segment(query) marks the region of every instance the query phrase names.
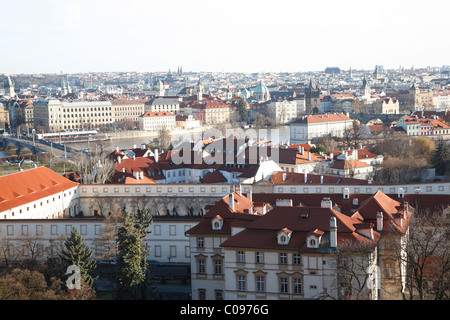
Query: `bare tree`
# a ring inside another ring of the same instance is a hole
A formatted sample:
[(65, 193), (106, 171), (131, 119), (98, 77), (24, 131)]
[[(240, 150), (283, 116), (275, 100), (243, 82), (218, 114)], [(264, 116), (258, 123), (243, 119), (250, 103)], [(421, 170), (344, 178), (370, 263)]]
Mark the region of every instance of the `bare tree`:
[(79, 175), (81, 179), (81, 183), (86, 184), (103, 184), (107, 182), (113, 176), (115, 169), (115, 163), (110, 159), (106, 157), (101, 157), (93, 154), (87, 155), (80, 152), (75, 155), (74, 160), (75, 170)]
[(397, 245), (396, 253), (397, 257), (407, 264), (406, 278), (407, 287), (405, 293), (405, 299), (418, 300), (430, 299), (439, 300), (447, 300), (450, 298), (449, 294), (450, 278), (450, 250), (448, 242), (448, 224), (446, 221), (446, 214), (449, 214), (444, 210), (422, 210), (419, 208), (416, 212), (409, 226), (409, 235), (406, 250), (402, 251)]
[(359, 145), (368, 137), (368, 129), (358, 121), (354, 120), (352, 124), (352, 127), (349, 128), (344, 131), (342, 139), (342, 143), (344, 144), (345, 148), (358, 149)]
[(339, 249), (331, 260), (331, 265), (336, 271), (336, 277), (333, 285), (335, 290), (328, 290), (328, 292), (320, 294), (319, 298), (325, 299), (354, 300), (367, 300), (374, 298), (374, 293), (371, 289), (376, 287), (371, 285), (376, 277), (372, 272), (376, 268), (370, 268), (376, 265), (376, 251), (374, 247), (368, 243), (358, 242), (347, 240), (339, 244)]

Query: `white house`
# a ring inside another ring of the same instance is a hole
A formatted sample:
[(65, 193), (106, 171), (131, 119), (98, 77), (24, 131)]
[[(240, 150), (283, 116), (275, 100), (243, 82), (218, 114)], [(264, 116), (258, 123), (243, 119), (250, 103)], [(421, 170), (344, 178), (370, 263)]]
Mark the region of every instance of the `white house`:
[(147, 112), (140, 116), (139, 119), (140, 129), (147, 131), (158, 131), (162, 129), (172, 130), (175, 129), (176, 123), (176, 117), (174, 113), (168, 112)]
[(352, 127), (353, 123), (353, 120), (344, 114), (341, 113), (337, 114), (330, 114), (306, 115), (299, 119), (290, 123), (290, 144), (305, 143), (311, 140), (316, 139), (326, 135), (330, 135), (340, 137), (342, 137), (344, 131)]

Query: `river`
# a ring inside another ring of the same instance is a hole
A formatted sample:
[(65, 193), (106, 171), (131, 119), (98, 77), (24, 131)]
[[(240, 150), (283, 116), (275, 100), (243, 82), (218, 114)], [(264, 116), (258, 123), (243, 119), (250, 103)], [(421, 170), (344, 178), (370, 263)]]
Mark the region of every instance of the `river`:
[[(118, 147), (121, 149), (132, 148), (135, 144), (138, 148), (142, 144), (150, 143), (158, 134), (154, 132), (147, 132), (149, 133), (138, 132), (130, 137), (130, 133), (128, 132), (122, 136), (118, 134), (111, 135), (111, 140), (107, 142), (107, 149), (111, 151)], [(270, 139), (276, 143), (288, 141), (290, 136), (289, 125), (275, 129), (267, 129), (266, 131), (260, 130), (255, 130), (257, 137)], [(181, 132), (173, 131), (171, 134), (171, 140), (173, 145), (176, 145), (179, 140), (189, 138), (197, 141), (199, 138), (208, 139), (210, 134), (217, 132), (207, 129), (203, 137), (201, 132)], [(89, 147), (90, 149), (95, 148), (96, 143), (92, 142), (89, 143), (85, 142), (83, 143), (71, 143), (66, 145), (75, 149), (82, 150)], [(248, 132), (248, 129), (244, 129), (244, 132)]]

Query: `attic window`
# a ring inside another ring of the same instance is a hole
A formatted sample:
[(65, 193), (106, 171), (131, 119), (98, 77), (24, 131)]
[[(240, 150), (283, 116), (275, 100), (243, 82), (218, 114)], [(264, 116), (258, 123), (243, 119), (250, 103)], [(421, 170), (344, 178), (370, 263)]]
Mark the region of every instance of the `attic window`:
[(223, 220), (221, 216), (217, 215), (216, 217), (212, 219), (212, 229), (215, 230), (221, 230), (223, 226)]
[(277, 235), (277, 241), (279, 245), (288, 245), (291, 237), (292, 231), (286, 228), (284, 228), (278, 232)]

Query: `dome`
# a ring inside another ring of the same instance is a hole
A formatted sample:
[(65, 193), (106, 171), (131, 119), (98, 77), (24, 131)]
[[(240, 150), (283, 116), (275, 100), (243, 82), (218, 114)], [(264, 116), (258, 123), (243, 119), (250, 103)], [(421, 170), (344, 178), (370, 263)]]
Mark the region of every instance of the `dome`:
[(267, 87), (261, 82), (260, 83), (260, 84), (256, 86), (255, 91), (254, 89), (254, 93), (259, 94), (265, 94), (269, 93), (269, 91)]

